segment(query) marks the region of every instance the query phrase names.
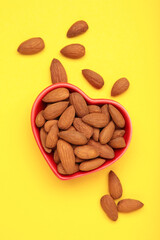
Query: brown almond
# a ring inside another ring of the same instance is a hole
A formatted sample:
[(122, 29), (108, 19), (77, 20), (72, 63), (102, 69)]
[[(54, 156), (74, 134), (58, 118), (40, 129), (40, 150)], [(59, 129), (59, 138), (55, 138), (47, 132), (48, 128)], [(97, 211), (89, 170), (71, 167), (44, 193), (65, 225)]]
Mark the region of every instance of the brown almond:
[(123, 137), (120, 137), (110, 140), (108, 144), (113, 148), (117, 149), (120, 148), (124, 148), (126, 145), (125, 141)]
[(56, 148), (53, 155), (53, 159), (56, 164), (60, 163), (60, 160), (57, 149)]
[(63, 56), (64, 54), (64, 56), (69, 58), (76, 59), (83, 57), (85, 54), (85, 47), (83, 45), (79, 44), (71, 44), (69, 45), (68, 45), (61, 49), (61, 51), (60, 51)]
[(51, 75), (51, 79), (53, 84), (61, 82), (67, 82), (67, 75), (65, 69), (62, 64), (59, 60), (54, 58), (51, 63), (50, 70)]
[(41, 143), (44, 149), (47, 153), (51, 153), (52, 149), (47, 148), (46, 145), (46, 141), (47, 133), (45, 132), (43, 126), (40, 130), (40, 137)]
[(75, 157), (75, 161), (76, 163), (80, 163), (84, 161), (84, 159), (81, 159), (77, 157)]
[(120, 181), (116, 174), (112, 171), (110, 171), (108, 176), (109, 178), (109, 192), (113, 199), (117, 199), (121, 197), (122, 195), (122, 186)]
[(76, 22), (69, 28), (69, 29), (67, 33), (67, 37), (70, 38), (77, 36), (87, 31), (88, 29), (88, 25), (85, 21), (81, 20)]
[(102, 113), (92, 113), (85, 115), (82, 119), (82, 121), (93, 127), (98, 128), (102, 128), (106, 126), (108, 121), (106, 115)]
[(77, 131), (76, 130), (74, 126), (70, 126), (67, 130), (73, 131)]
[(99, 152), (92, 146), (88, 145), (83, 145), (85, 146), (79, 146), (74, 149), (74, 153), (78, 158), (83, 159), (91, 159), (95, 158), (99, 156)]
[(144, 205), (143, 203), (137, 200), (131, 199), (124, 199), (120, 201), (119, 201), (117, 205), (117, 208), (119, 212), (123, 212), (126, 213), (134, 211), (139, 209), (143, 207)]
[(111, 96), (116, 96), (121, 94), (126, 91), (129, 87), (129, 83), (128, 79), (124, 78), (121, 78), (115, 82), (112, 88), (111, 92)]
[(114, 139), (118, 137), (123, 137), (125, 133), (125, 130), (121, 129), (119, 130), (115, 130), (111, 139)]
[(94, 159), (82, 162), (81, 164), (80, 162), (79, 170), (82, 171), (89, 171), (95, 169), (99, 167), (103, 164), (104, 164), (106, 160), (101, 158), (98, 158)]
[(91, 70), (87, 69), (83, 69), (82, 72), (83, 75), (88, 82), (94, 87), (98, 89), (102, 88), (104, 84), (104, 81), (102, 77), (97, 73)]
[(75, 117), (75, 110), (73, 106), (72, 105), (68, 107), (62, 114), (59, 119), (58, 123), (58, 127), (61, 129), (65, 130), (69, 128), (72, 124)]
[(82, 145), (86, 144), (88, 140), (87, 139), (83, 134), (77, 131), (70, 131), (66, 130), (68, 131), (63, 131), (59, 132), (58, 136), (62, 139), (72, 144), (77, 145)]
[(30, 55), (35, 54), (43, 50), (45, 46), (44, 43), (43, 39), (38, 37), (39, 38), (31, 38), (21, 43), (17, 50), (20, 53), (24, 55)]
[[(60, 174), (65, 175), (67, 175), (66, 171), (65, 171), (63, 166), (61, 162), (57, 165), (57, 170)], [(75, 164), (74, 168), (71, 174), (73, 174), (79, 171), (79, 165), (77, 164)]]
[(114, 122), (119, 128), (123, 128), (125, 125), (125, 120), (123, 116), (118, 109), (113, 106), (114, 105), (109, 104), (109, 111), (111, 115), (112, 119)]
[(82, 96), (82, 95), (76, 92), (72, 93), (71, 93), (69, 98), (70, 104), (74, 106), (76, 114), (78, 117), (82, 117), (89, 113), (87, 104), (85, 100)]
[(77, 131), (78, 131), (84, 134), (86, 137), (87, 138), (89, 139), (93, 134), (93, 128), (82, 121), (81, 118), (75, 118), (73, 124)]
[(88, 105), (89, 114), (90, 113), (101, 113), (101, 108), (99, 106), (95, 105)]
[(88, 143), (88, 145), (90, 145), (94, 147), (94, 149), (95, 147), (98, 152), (99, 150), (100, 156), (101, 157), (107, 159), (113, 159), (115, 155), (115, 154), (112, 148), (106, 144), (104, 145), (103, 145), (98, 142), (93, 141), (95, 140), (90, 139)]
[(61, 140), (58, 140), (57, 144), (57, 148), (58, 154), (64, 169), (67, 174), (72, 174), (74, 172), (75, 164), (75, 156), (71, 145), (63, 140), (59, 139)]
[(69, 90), (66, 88), (59, 88), (55, 89), (51, 91), (43, 97), (42, 101), (48, 103), (52, 103), (61, 101), (66, 100), (69, 96)]
[(93, 128), (93, 135), (92, 136), (93, 140), (98, 142), (99, 138), (100, 130), (99, 128)]
[(51, 120), (56, 118), (62, 114), (67, 107), (69, 103), (70, 102), (65, 101), (63, 102), (59, 102), (48, 105), (44, 110), (44, 113), (43, 114), (46, 120)]
[(105, 114), (107, 118), (107, 125), (109, 123), (110, 119), (109, 108), (108, 104), (104, 104), (101, 108), (101, 112)]
[(35, 122), (37, 127), (42, 127), (45, 123), (45, 119), (43, 115), (43, 110), (39, 112), (36, 117)]
[(51, 128), (48, 134), (47, 133), (46, 142), (46, 147), (50, 148), (54, 148), (56, 146), (58, 139), (58, 134), (59, 130), (57, 124), (54, 124)]
[(101, 144), (105, 144), (109, 142), (112, 137), (113, 133), (115, 129), (115, 123), (114, 125), (113, 121), (109, 122), (109, 123), (105, 128), (104, 127), (100, 133), (99, 139)]
[(118, 218), (118, 213), (116, 205), (112, 197), (108, 195), (105, 195), (101, 198), (100, 203), (102, 208), (107, 215), (111, 220), (116, 221)]
[(58, 124), (58, 120), (50, 120), (46, 121), (46, 123), (44, 125), (44, 130), (48, 133), (53, 125), (56, 124)]

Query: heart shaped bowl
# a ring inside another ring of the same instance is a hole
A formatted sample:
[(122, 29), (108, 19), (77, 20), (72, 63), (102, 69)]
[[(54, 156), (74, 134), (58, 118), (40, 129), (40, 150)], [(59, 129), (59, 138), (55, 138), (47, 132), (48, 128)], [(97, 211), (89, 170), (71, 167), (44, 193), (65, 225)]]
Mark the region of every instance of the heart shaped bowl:
[[(117, 102), (112, 100), (106, 99), (92, 99), (87, 96), (84, 92), (77, 87), (71, 84), (67, 83), (58, 83), (48, 87), (41, 92), (36, 99), (33, 105), (31, 113), (31, 123), (32, 129), (35, 139), (42, 154), (46, 160), (49, 165), (51, 169), (58, 178), (62, 180), (67, 180), (86, 175), (103, 169), (109, 166), (115, 162), (122, 157), (122, 156), (126, 151), (130, 143), (131, 139), (132, 131), (132, 127), (131, 120), (128, 113), (124, 107)], [(112, 160), (107, 160), (104, 164), (96, 169), (86, 172), (84, 172), (80, 171), (71, 175), (62, 175), (58, 173), (56, 164), (53, 159), (53, 153), (47, 154), (44, 150), (41, 144), (40, 137), (39, 128), (36, 126), (35, 121), (37, 114), (43, 109), (44, 109), (45, 105), (42, 101), (43, 97), (51, 91), (55, 89), (61, 87), (66, 88), (71, 92), (77, 92), (81, 94), (84, 98), (88, 104), (93, 105), (95, 104), (101, 106), (105, 104), (111, 104), (117, 108), (122, 114), (125, 119), (126, 124), (125, 125), (125, 133), (124, 138), (126, 143), (126, 147), (122, 149), (119, 149), (115, 150), (115, 156)]]

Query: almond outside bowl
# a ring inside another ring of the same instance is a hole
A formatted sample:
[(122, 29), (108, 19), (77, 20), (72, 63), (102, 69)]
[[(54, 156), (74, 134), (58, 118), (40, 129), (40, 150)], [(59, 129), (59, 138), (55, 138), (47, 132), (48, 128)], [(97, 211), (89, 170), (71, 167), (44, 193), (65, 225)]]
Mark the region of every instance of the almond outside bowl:
[[(121, 158), (122, 156), (126, 151), (130, 143), (131, 139), (132, 131), (132, 127), (131, 120), (128, 113), (124, 107), (122, 105), (115, 101), (107, 99), (92, 99), (87, 96), (84, 92), (77, 87), (71, 84), (67, 83), (58, 83), (48, 87), (41, 92), (36, 99), (33, 105), (31, 113), (31, 124), (33, 133), (36, 141), (41, 152), (51, 169), (58, 178), (62, 180), (67, 180), (83, 176), (103, 169), (109, 166)], [(45, 152), (41, 144), (40, 139), (39, 128), (36, 126), (35, 121), (36, 115), (43, 109), (44, 109), (45, 105), (42, 101), (43, 97), (48, 93), (53, 90), (57, 88), (63, 88), (61, 87), (66, 88), (71, 92), (77, 92), (81, 94), (84, 98), (88, 104), (94, 104), (102, 106), (102, 105), (107, 104), (111, 104), (117, 108), (122, 114), (125, 119), (126, 123), (125, 128), (125, 133), (124, 138), (126, 143), (126, 147), (122, 149), (119, 149), (115, 150), (115, 156), (112, 160), (107, 160), (104, 164), (96, 169), (86, 172), (82, 172), (80, 171), (71, 175), (62, 175), (57, 172), (57, 168), (56, 164), (53, 159), (53, 152), (49, 154)]]

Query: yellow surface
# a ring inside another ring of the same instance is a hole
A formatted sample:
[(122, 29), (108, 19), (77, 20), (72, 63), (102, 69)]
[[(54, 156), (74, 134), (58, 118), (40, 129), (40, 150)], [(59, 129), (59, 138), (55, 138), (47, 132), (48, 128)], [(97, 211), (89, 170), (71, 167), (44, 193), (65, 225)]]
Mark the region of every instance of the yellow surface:
[[(159, 17), (160, 5), (159, 0), (136, 0), (132, 1), (124, 0), (82, 0), (78, 1), (60, 0), (46, 0), (10, 1), (1, 1), (0, 14), (0, 63), (1, 139), (0, 193), (0, 239), (5, 240), (51, 239), (60, 240), (116, 239), (133, 240), (160, 240), (159, 222), (160, 206), (159, 176), (160, 166), (159, 140), (160, 132), (159, 122), (160, 116), (159, 100), (160, 76), (160, 21)], [(133, 127), (133, 135), (131, 144), (125, 155), (116, 163), (105, 170), (80, 178), (68, 181), (60, 181), (51, 171), (38, 148), (32, 133), (30, 123), (30, 114), (32, 105), (37, 95), (45, 88), (51, 84), (49, 68), (52, 58), (59, 58), (67, 70), (69, 82), (76, 85), (86, 92), (92, 98), (110, 98), (110, 91), (113, 84), (117, 79), (124, 76), (130, 80), (130, 89), (122, 95), (113, 99), (125, 106), (131, 116)], [(123, 198), (133, 198), (141, 200), (144, 204), (144, 208), (136, 212), (128, 214), (119, 214), (118, 222), (112, 222), (106, 217), (99, 204), (100, 197), (108, 192), (107, 179), (108, 172), (112, 169), (117, 173), (122, 182), (124, 191)], [(44, 39), (46, 47), (44, 51), (34, 56), (22, 56), (15, 51), (22, 41), (38, 35)], [(67, 59), (60, 55), (59, 50), (64, 46), (71, 43), (80, 43), (86, 46), (86, 54), (84, 58), (77, 60)], [(105, 80), (105, 86), (100, 90), (93, 89), (85, 80), (80, 73), (82, 68), (90, 68), (101, 74)], [(70, 25), (81, 18), (87, 21), (89, 25), (89, 31), (81, 36), (71, 39), (66, 38), (66, 32)]]

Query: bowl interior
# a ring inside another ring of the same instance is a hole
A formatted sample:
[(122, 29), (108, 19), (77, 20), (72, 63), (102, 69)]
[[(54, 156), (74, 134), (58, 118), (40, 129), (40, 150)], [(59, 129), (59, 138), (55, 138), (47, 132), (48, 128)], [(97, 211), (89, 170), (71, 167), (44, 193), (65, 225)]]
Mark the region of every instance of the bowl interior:
[[(131, 121), (129, 115), (123, 106), (117, 102), (112, 100), (106, 99), (92, 99), (87, 96), (84, 92), (77, 87), (71, 84), (65, 83), (58, 83), (48, 87), (41, 92), (36, 99), (33, 105), (31, 115), (31, 124), (33, 133), (37, 143), (43, 155), (50, 167), (57, 177), (63, 180), (73, 179), (73, 178), (82, 176), (103, 169), (112, 164), (116, 161), (124, 154), (128, 147), (131, 139), (132, 129)], [(111, 104), (117, 108), (122, 114), (125, 119), (126, 123), (125, 128), (125, 134), (124, 136), (126, 144), (126, 148), (120, 149), (115, 150), (115, 156), (112, 160), (107, 160), (103, 165), (96, 169), (86, 172), (82, 172), (80, 171), (74, 174), (70, 175), (62, 175), (57, 172), (57, 168), (56, 164), (53, 160), (53, 153), (47, 154), (44, 150), (41, 144), (39, 130), (35, 124), (35, 119), (37, 114), (43, 109), (44, 109), (45, 105), (42, 101), (42, 98), (48, 93), (54, 89), (59, 88), (61, 87), (65, 87), (71, 92), (79, 92), (85, 99), (88, 104), (95, 104), (101, 106), (106, 103)]]

